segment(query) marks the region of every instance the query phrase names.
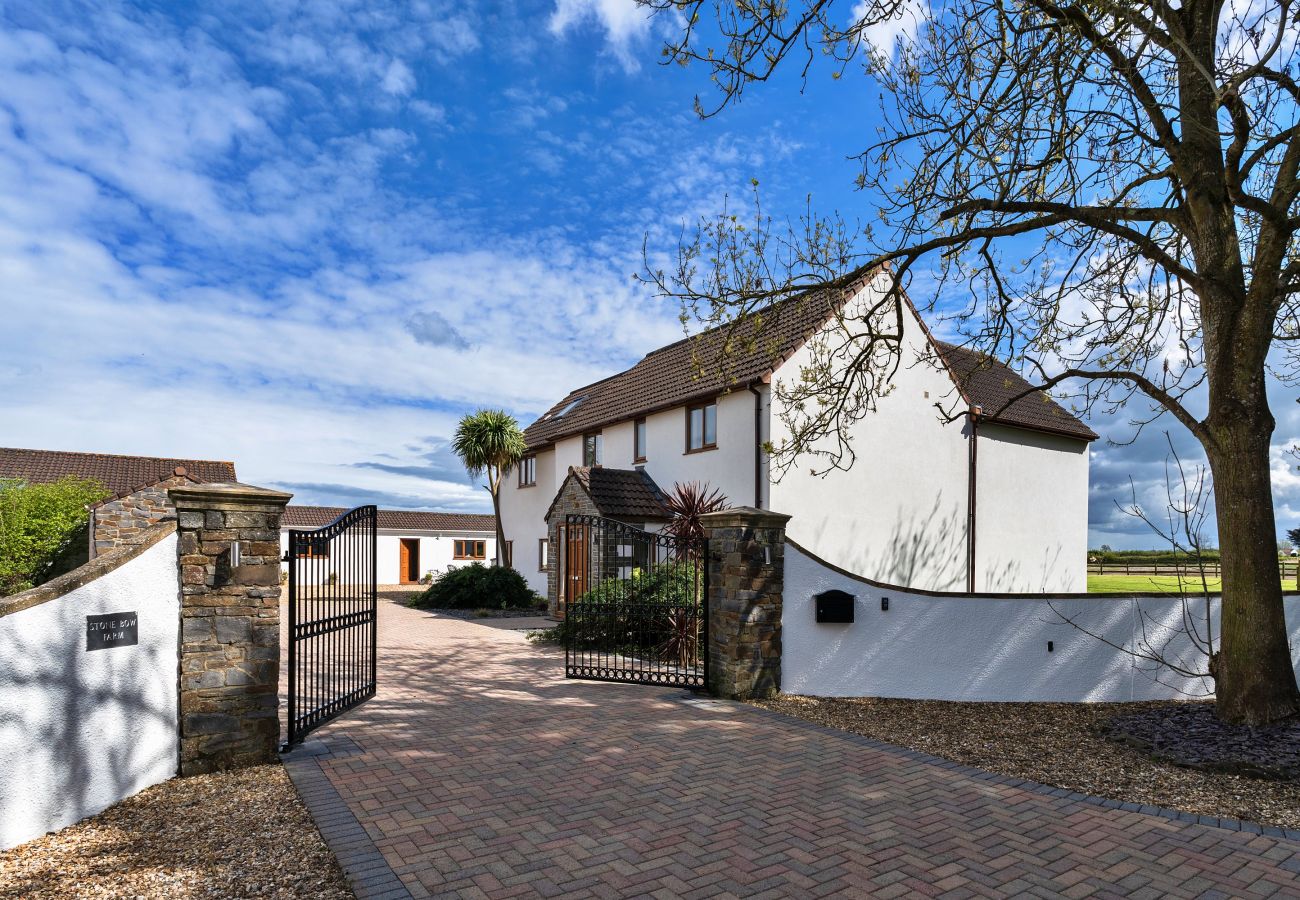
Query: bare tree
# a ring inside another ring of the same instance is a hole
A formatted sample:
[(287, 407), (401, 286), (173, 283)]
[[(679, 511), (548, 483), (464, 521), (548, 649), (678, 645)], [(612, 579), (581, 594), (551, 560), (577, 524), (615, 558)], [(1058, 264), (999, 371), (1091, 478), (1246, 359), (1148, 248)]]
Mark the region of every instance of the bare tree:
[[(1130, 478), (1131, 501), (1126, 507), (1117, 503), (1121, 511), (1143, 522), (1177, 554), (1192, 561), (1194, 584), (1184, 584), (1182, 564), (1176, 566), (1176, 598), (1179, 605), (1179, 618), (1174, 624), (1144, 608), (1140, 600), (1133, 600), (1135, 632), (1132, 641), (1121, 645), (1081, 623), (1078, 616), (1067, 615), (1056, 603), (1048, 603), (1059, 618), (1077, 630), (1135, 659), (1135, 665), (1157, 682), (1190, 696), (1214, 695), (1220, 656), (1216, 635), (1205, 550), (1212, 481), (1206, 466), (1194, 465), (1189, 472), (1166, 431), (1169, 452), (1165, 461), (1165, 507), (1160, 521), (1141, 504), (1135, 485)], [(1188, 680), (1200, 682), (1194, 691), (1185, 687)]]
[(916, 38), (883, 53), (866, 42), (871, 27), (916, 7), (911, 0), (752, 2), (717, 0), (641, 0), (682, 24), (665, 51), (666, 62), (705, 64), (719, 90), (716, 105), (696, 104), (702, 116), (715, 114), (789, 63), (808, 76), (824, 60), (837, 78), (859, 64), (880, 88), (884, 122), (875, 141), (860, 152), (858, 185), (879, 204), (880, 220), (863, 229), (810, 211), (796, 222), (777, 225), (761, 213), (712, 217), (684, 240), (674, 266), (648, 268), (647, 278), (707, 322), (743, 323), (773, 299), (832, 294), (889, 267), (888, 288), (868, 308), (837, 319), (839, 339), (806, 377), (802, 396), (786, 397), (791, 440), (773, 449), (777, 462), (823, 447), (828, 469), (853, 464), (840, 436), (871, 409), (899, 365), (905, 294), (915, 270), (934, 274), (936, 287), (917, 303), (928, 316), (950, 315), (966, 342), (1009, 361), (1031, 377), (1037, 390), (1071, 391), (1081, 409), (1113, 410), (1142, 393), (1150, 402), (1134, 424), (1171, 414), (1201, 442), (1213, 473), (1224, 582), (1218, 713), (1229, 721), (1259, 724), (1300, 711), (1277, 574), (1269, 453), (1274, 421), (1266, 394), (1266, 371), (1293, 378), (1300, 332), (1300, 213), (1300, 140), (1296, 18), (1292, 0), (1180, 0), (958, 0), (927, 10)]

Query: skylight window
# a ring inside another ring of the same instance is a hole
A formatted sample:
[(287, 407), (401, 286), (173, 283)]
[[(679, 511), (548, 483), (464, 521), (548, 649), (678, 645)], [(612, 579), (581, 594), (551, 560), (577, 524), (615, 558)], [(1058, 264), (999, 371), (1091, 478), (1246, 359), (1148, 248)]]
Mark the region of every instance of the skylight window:
[(585, 401), (586, 396), (582, 396), (572, 400), (551, 417), (554, 419), (562, 418), (563, 417), (578, 407), (581, 403)]

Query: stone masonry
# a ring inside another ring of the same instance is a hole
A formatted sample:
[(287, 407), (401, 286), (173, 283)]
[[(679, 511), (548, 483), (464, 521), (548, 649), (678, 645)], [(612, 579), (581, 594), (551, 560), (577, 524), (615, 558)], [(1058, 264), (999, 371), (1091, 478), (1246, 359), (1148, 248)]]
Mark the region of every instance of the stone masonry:
[(182, 623), (180, 662), (180, 775), (193, 775), (275, 761), (279, 735), (278, 715), (280, 560), (279, 534), (281, 513), (292, 495), (241, 484), (189, 484), (170, 489), (169, 496), (177, 511)]
[(734, 699), (770, 698), (779, 692), (781, 677), (781, 626), (784, 567), (785, 526), (790, 516), (743, 506), (701, 516), (709, 541), (709, 691), (716, 696)]
[(182, 467), (178, 467), (172, 475), (153, 484), (141, 487), (129, 493), (112, 497), (92, 508), (91, 525), (91, 557), (95, 557), (117, 547), (132, 543), (146, 530), (161, 522), (174, 518), (175, 512), (168, 496), (168, 489), (195, 483)]

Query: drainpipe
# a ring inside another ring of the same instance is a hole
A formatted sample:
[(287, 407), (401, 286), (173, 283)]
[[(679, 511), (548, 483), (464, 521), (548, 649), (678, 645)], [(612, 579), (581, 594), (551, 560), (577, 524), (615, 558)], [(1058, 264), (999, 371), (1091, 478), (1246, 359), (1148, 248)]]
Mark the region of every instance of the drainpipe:
[(762, 498), (763, 476), (761, 463), (762, 459), (762, 396), (761, 391), (751, 384), (747, 388), (755, 396), (754, 411), (754, 487), (755, 493), (754, 508), (763, 509)]
[(974, 405), (969, 410), (968, 417), (970, 424), (970, 435), (968, 447), (968, 528), (967, 551), (967, 593), (974, 593), (976, 589), (976, 536), (977, 514), (977, 470), (978, 424), (982, 411), (982, 406)]

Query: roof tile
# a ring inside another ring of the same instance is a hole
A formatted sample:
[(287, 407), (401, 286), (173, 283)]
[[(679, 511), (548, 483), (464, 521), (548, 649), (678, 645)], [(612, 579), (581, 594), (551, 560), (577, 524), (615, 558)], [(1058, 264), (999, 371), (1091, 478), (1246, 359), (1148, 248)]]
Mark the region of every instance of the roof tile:
[[(440, 531), (495, 532), (495, 520), (492, 515), (482, 514), (379, 509), (377, 515), (377, 524), (380, 529), (422, 531)], [(288, 505), (281, 519), (281, 527), (311, 529), (327, 525), (349, 510), (341, 507)]]
[(70, 476), (98, 481), (115, 496), (122, 496), (176, 474), (176, 468), (183, 468), (190, 478), (199, 482), (217, 483), (237, 481), (234, 464), (230, 462), (11, 448), (0, 448), (0, 478), (21, 479), (31, 483), (49, 483)]

